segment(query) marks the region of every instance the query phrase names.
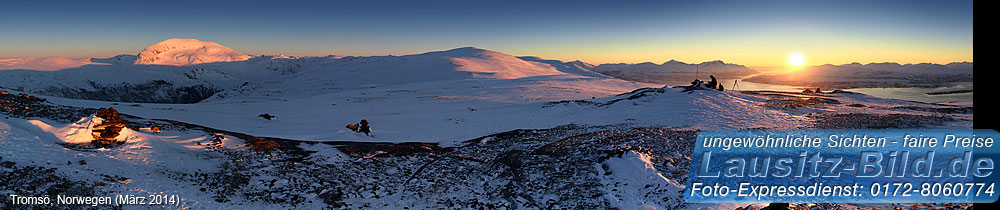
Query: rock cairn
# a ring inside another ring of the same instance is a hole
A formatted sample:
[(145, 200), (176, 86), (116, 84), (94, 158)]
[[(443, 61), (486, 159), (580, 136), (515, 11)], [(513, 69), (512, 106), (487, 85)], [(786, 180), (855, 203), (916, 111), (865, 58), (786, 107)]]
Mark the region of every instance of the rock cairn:
[(94, 116), (103, 119), (99, 124), (93, 126), (92, 133), (94, 139), (92, 143), (97, 146), (102, 147), (109, 147), (118, 144), (123, 144), (125, 141), (116, 142), (116, 137), (120, 136), (120, 131), (126, 127), (125, 121), (120, 117), (118, 112), (113, 108), (100, 108)]

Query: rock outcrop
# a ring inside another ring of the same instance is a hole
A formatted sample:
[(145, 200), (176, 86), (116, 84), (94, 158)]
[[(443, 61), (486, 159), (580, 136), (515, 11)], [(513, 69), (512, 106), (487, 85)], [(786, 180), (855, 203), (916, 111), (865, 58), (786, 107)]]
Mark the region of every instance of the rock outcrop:
[(106, 109), (104, 108), (99, 109), (95, 116), (96, 118), (100, 118), (100, 120), (95, 120), (96, 125), (93, 126), (92, 133), (94, 139), (92, 143), (96, 146), (103, 147), (109, 147), (118, 144), (124, 143), (124, 140), (120, 141), (116, 141), (116, 137), (118, 137), (123, 129), (127, 126), (124, 120), (120, 117), (118, 112), (113, 108), (110, 107)]

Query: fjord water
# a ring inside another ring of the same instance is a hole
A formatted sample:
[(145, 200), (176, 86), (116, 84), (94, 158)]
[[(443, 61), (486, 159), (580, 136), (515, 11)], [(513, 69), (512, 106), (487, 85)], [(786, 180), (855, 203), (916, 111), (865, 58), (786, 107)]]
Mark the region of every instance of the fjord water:
[[(973, 82), (959, 82), (957, 83), (950, 83), (942, 87), (929, 88), (923, 87), (883, 88), (861, 88), (843, 89), (847, 91), (861, 93), (881, 98), (914, 101), (928, 103), (963, 102), (967, 102), (972, 101), (973, 96), (973, 92), (968, 92), (932, 95), (926, 93), (957, 91), (968, 90), (973, 90)], [(757, 83), (734, 78), (718, 78), (720, 84), (724, 85), (726, 90), (750, 91), (774, 91), (799, 92), (808, 89), (815, 89), (815, 87), (809, 87), (761, 83)], [(691, 80), (683, 81), (678, 79), (666, 82), (670, 86), (682, 86), (690, 84)], [(821, 90), (824, 91), (832, 91), (830, 90)]]
[(961, 82), (951, 84), (945, 87), (929, 88), (914, 87), (908, 88), (868, 88), (846, 89), (848, 91), (857, 92), (882, 98), (906, 100), (930, 103), (957, 102), (963, 102), (972, 101), (974, 92), (954, 93), (950, 94), (930, 95), (926, 93), (943, 92), (969, 90), (973, 90), (973, 82)]

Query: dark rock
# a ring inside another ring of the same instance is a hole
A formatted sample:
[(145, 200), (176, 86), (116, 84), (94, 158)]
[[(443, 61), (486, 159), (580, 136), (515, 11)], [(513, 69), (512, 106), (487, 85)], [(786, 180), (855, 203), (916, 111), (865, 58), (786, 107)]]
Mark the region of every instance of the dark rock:
[(833, 93), (843, 93), (852, 94), (856, 94), (858, 93), (848, 91), (840, 90), (841, 89), (837, 89), (830, 92)]
[(273, 141), (269, 140), (265, 140), (261, 141), (258, 141), (251, 144), (251, 149), (255, 151), (261, 152), (270, 151), (280, 147), (281, 146), (277, 143)]
[(121, 144), (125, 141), (117, 142), (114, 139), (119, 136), (122, 129), (127, 127), (126, 123), (115, 109), (110, 107), (106, 109), (104, 108), (99, 109), (95, 116), (102, 119), (101, 123), (93, 126), (92, 133), (94, 139), (92, 143), (97, 146), (104, 147), (108, 147), (116, 144)]
[(276, 116), (268, 114), (269, 113), (266, 113), (258, 115), (258, 117), (265, 118), (263, 119), (272, 120), (270, 119), (276, 118)]

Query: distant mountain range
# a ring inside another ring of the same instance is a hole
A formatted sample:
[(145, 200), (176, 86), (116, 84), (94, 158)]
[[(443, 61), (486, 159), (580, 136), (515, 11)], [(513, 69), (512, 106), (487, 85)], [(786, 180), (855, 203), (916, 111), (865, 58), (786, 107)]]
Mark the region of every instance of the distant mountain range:
[(705, 62), (698, 64), (690, 64), (674, 60), (669, 61), (659, 65), (649, 62), (634, 64), (603, 64), (593, 67), (593, 71), (619, 78), (627, 80), (642, 82), (653, 83), (678, 82), (678, 81), (689, 82), (695, 79), (707, 80), (711, 74), (718, 78), (738, 78), (758, 73), (757, 71), (746, 67), (742, 65), (726, 63), (720, 60)]
[(946, 86), (950, 83), (959, 82), (972, 82), (973, 76), (973, 62), (955, 62), (943, 65), (926, 63), (917, 64), (875, 63), (864, 64), (856, 63), (841, 65), (828, 65), (813, 66), (785, 74), (775, 75), (761, 75), (752, 77), (744, 80), (760, 83), (813, 87), (820, 87), (826, 89), (889, 87), (937, 87)]
[(111, 58), (82, 60), (71, 60), (51, 58), (12, 62), (7, 66), (30, 70), (29, 64), (37, 65), (49, 60), (57, 60), (65, 68), (57, 71), (11, 70), (0, 72), (0, 86), (10, 89), (60, 97), (123, 102), (192, 103), (213, 97), (230, 97), (238, 95), (306, 94), (320, 90), (352, 88), (361, 85), (386, 85), (455, 80), (509, 80), (540, 77), (610, 79), (586, 68), (590, 66), (581, 62), (564, 62), (533, 57), (517, 57), (498, 52), (471, 47), (401, 56), (328, 56), (322, 57), (252, 56), (240, 53), (212, 42), (206, 42), (190, 39), (170, 39), (145, 48), (139, 55), (119, 55)]

